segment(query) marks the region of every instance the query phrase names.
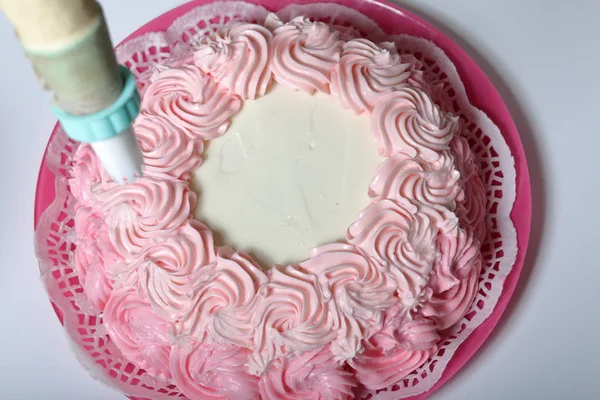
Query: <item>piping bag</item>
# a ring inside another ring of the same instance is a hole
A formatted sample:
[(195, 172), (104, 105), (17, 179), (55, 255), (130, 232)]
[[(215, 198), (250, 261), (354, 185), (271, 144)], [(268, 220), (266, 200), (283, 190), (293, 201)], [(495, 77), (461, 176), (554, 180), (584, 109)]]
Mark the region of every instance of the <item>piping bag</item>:
[(107, 173), (117, 182), (133, 182), (136, 176), (142, 176), (143, 159), (133, 129), (132, 124), (139, 113), (140, 97), (133, 74), (125, 67), (117, 63), (101, 7), (95, 0), (0, 0), (0, 7), (14, 25), (16, 34), (33, 66), (39, 81), (54, 94), (53, 109), (67, 135), (77, 141), (90, 144)]

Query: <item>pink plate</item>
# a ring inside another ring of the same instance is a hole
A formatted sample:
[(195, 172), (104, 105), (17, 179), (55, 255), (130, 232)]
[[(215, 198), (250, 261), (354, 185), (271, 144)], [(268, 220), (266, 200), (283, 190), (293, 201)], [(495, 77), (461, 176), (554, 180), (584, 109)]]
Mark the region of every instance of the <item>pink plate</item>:
[[(502, 99), (490, 81), (472, 59), (455, 43), (435, 28), (418, 17), (394, 5), (374, 0), (335, 0), (340, 4), (353, 8), (377, 22), (386, 33), (408, 34), (430, 40), (443, 50), (456, 67), (466, 89), (470, 102), (485, 112), (500, 129), (515, 160), (516, 178), (516, 197), (511, 217), (517, 232), (518, 248), (515, 264), (505, 281), (502, 293), (491, 316), (476, 329), (460, 346), (444, 371), (440, 380), (428, 392), (410, 398), (414, 400), (425, 398), (456, 374), (475, 353), (489, 336), (501, 317), (514, 291), (523, 266), (529, 238), (531, 218), (531, 193), (530, 180), (524, 150), (516, 127)], [(36, 227), (42, 214), (53, 201), (55, 197), (55, 177), (46, 164), (47, 148), (39, 172), (35, 203), (34, 222)], [(124, 40), (125, 41), (152, 31), (164, 31), (178, 17), (198, 6), (211, 2), (207, 0), (195, 0), (174, 9), (153, 20), (136, 31)], [(246, 0), (260, 5), (272, 11), (276, 11), (289, 4), (306, 4), (315, 2), (310, 0)], [(62, 324), (62, 316), (58, 308), (54, 308)], [(56, 126), (52, 135), (57, 131)]]

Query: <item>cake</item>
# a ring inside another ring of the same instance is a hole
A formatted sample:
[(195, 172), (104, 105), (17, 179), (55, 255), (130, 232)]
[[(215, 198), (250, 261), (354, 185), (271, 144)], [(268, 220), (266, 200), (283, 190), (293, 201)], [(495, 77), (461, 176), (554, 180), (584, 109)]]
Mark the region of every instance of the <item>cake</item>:
[(124, 186), (114, 183), (103, 171), (89, 145), (79, 145), (70, 172), (69, 188), (75, 200), (77, 241), (73, 261), (89, 304), (100, 312), (107, 335), (127, 360), (143, 370), (160, 384), (169, 385), (190, 399), (353, 399), (357, 389), (380, 390), (400, 383), (437, 351), (438, 346), (472, 306), (482, 265), (480, 244), (485, 234), (486, 194), (459, 119), (435, 104), (421, 64), (413, 57), (399, 54), (393, 42), (376, 44), (300, 16), (285, 24), (272, 14), (263, 25), (234, 21), (151, 68), (140, 80), (141, 112), (134, 126), (144, 158), (144, 177)]

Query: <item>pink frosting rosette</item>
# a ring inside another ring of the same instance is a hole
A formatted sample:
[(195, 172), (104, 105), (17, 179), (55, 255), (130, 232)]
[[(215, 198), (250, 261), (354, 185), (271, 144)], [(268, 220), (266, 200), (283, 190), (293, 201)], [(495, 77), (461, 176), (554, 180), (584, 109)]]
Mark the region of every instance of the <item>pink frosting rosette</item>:
[(439, 330), (443, 330), (452, 326), (464, 316), (473, 302), (478, 290), (478, 280), (482, 265), (482, 256), (480, 250), (480, 244), (473, 231), (460, 228), (456, 235), (445, 235), (439, 238), (441, 254), (435, 261), (429, 286), (433, 290), (428, 300), (424, 303), (420, 313), (436, 321)]
[(74, 221), (75, 223), (75, 232), (79, 241), (95, 241), (100, 237), (100, 233), (104, 225), (105, 225), (103, 215), (101, 210), (95, 209), (78, 204), (78, 206), (75, 211)]
[(437, 349), (437, 344), (440, 339), (435, 322), (422, 316), (413, 317), (403, 311), (401, 307), (393, 307), (387, 315), (384, 328), (365, 341), (365, 351), (354, 359), (349, 361), (349, 366), (355, 370), (355, 375), (364, 386), (371, 390), (383, 389), (397, 383), (425, 362)]
[(114, 282), (113, 277), (113, 270), (122, 260), (110, 242), (108, 235), (108, 231), (101, 212), (87, 207), (77, 207), (74, 217), (77, 237), (77, 244), (74, 254), (74, 266), (78, 273), (78, 277), (88, 300), (99, 310), (103, 310), (113, 289)]
[(182, 129), (171, 123), (169, 119), (159, 116), (141, 115), (135, 120), (134, 129), (143, 155), (144, 167), (144, 174), (162, 179), (175, 178), (185, 180), (189, 178), (190, 173), (199, 167), (202, 160), (203, 142), (199, 140), (191, 140)]
[(105, 221), (101, 210), (84, 207), (76, 208), (75, 217), (76, 232), (78, 237), (78, 244), (83, 243), (92, 242), (95, 247), (94, 254), (101, 259), (109, 277), (113, 280), (115, 279), (115, 272), (123, 261), (123, 257), (118, 252), (110, 240), (109, 229)]
[(371, 129), (380, 155), (387, 157), (397, 152), (404, 152), (411, 157), (419, 157), (427, 161), (437, 161), (440, 157), (440, 153), (449, 149), (449, 144), (459, 127), (458, 117), (454, 117), (443, 112), (439, 108), (425, 92), (419, 89), (406, 87), (378, 97), (371, 116)]
[(440, 251), (440, 256), (435, 260), (434, 267), (430, 282), (430, 287), (437, 293), (445, 291), (459, 284), (460, 280), (466, 277), (473, 268), (479, 268), (477, 264), (481, 264), (482, 260), (480, 249), (480, 242), (476, 237), (472, 229), (459, 228), (455, 234), (441, 235), (438, 240)]
[(483, 240), (486, 232), (485, 220), (487, 212), (487, 196), (485, 187), (479, 175), (479, 170), (472, 152), (466, 138), (456, 135), (450, 143), (451, 152), (455, 158), (457, 168), (460, 172), (461, 176), (460, 183), (464, 190), (464, 197), (458, 202), (456, 212), (463, 226), (472, 227), (475, 232), (475, 236), (481, 241)]
[(459, 135), (455, 135), (449, 144), (451, 153), (454, 158), (456, 167), (460, 171), (460, 175), (463, 181), (470, 178), (472, 175), (477, 173), (477, 168), (475, 164), (473, 153), (466, 138)]
[(357, 114), (373, 110), (376, 102), (381, 98), (383, 94), (406, 86), (411, 75), (411, 63), (403, 62), (394, 44), (387, 42), (382, 43), (378, 46), (367, 39), (355, 39), (344, 43), (340, 61), (333, 71), (331, 79), (331, 93), (338, 97), (342, 107), (351, 109)]
[(164, 67), (156, 73), (152, 80), (145, 89), (141, 105), (142, 114), (157, 115), (165, 117), (182, 129), (193, 139), (199, 138), (205, 140), (213, 139), (224, 134), (230, 123), (231, 117), (238, 112), (241, 107), (241, 99), (221, 88), (207, 75), (194, 65), (186, 65), (179, 67)]
[(479, 273), (481, 272), (481, 263), (475, 268), (471, 269), (466, 277), (461, 280), (458, 284), (441, 293), (433, 294), (429, 300), (422, 307), (421, 312), (423, 315), (428, 316), (437, 321), (438, 329), (443, 330), (451, 327), (455, 324), (466, 314), (472, 303), (477, 293)]
[(79, 280), (90, 303), (100, 311), (103, 310), (108, 300), (113, 289), (113, 282), (110, 278), (99, 249), (97, 243), (90, 241), (82, 241), (78, 243), (73, 256), (74, 266), (78, 273)]
[(194, 59), (197, 66), (230, 92), (239, 96), (243, 99), (254, 99), (265, 94), (271, 80), (271, 72), (269, 68), (269, 46), (272, 36), (271, 32), (263, 26), (244, 22), (231, 22), (209, 37), (202, 38), (194, 52)]
[(186, 339), (180, 339), (172, 346), (170, 356), (170, 366), (172, 374), (173, 382), (182, 393), (190, 400), (255, 400), (259, 397), (258, 388), (258, 378), (249, 374), (245, 365), (248, 360), (249, 350), (240, 347), (225, 344), (205, 343), (190, 338)]
[(426, 361), (435, 352), (436, 348), (435, 344), (432, 348), (411, 350), (404, 345), (398, 345), (391, 349), (385, 351), (378, 341), (386, 339), (377, 334), (365, 342), (365, 351), (354, 359), (349, 360), (348, 364), (355, 372), (356, 377), (364, 387), (370, 390), (377, 390), (386, 388), (397, 383), (407, 376)]
[(410, 319), (396, 329), (393, 333), (399, 347), (409, 350), (427, 350), (435, 348), (440, 339), (435, 322), (428, 318), (417, 316), (416, 318)]
[(402, 301), (409, 306), (415, 306), (420, 294), (428, 282), (433, 263), (438, 251), (436, 241), (439, 230), (436, 223), (429, 214), (422, 212), (415, 206), (407, 201), (397, 202), (390, 200), (382, 200), (372, 204), (360, 213), (357, 219), (349, 228), (347, 234), (347, 241), (361, 248), (368, 254), (380, 265), (389, 270), (396, 279), (398, 286), (398, 292)]
[(192, 299), (192, 306), (177, 326), (177, 333), (182, 334), (190, 334), (202, 340), (209, 338), (218, 342), (232, 343), (241, 346), (251, 346), (254, 329), (251, 322), (255, 301), (256, 294), (259, 288), (267, 282), (267, 276), (247, 255), (235, 252), (229, 247), (220, 247), (217, 252), (214, 263), (199, 269), (192, 274), (194, 286), (190, 295)]
[(416, 58), (411, 54), (402, 54), (401, 57), (402, 62), (408, 64), (409, 66), (408, 70), (410, 74), (407, 80), (409, 86), (416, 87), (427, 92), (430, 92), (430, 85), (425, 78), (423, 70), (424, 66), (422, 62)]
[(353, 389), (356, 385), (351, 373), (340, 367), (327, 347), (320, 350), (310, 351), (300, 355), (285, 356), (274, 360), (259, 381), (259, 391), (263, 399), (267, 400), (345, 400), (354, 398)]
[(425, 350), (430, 349), (436, 346), (440, 339), (436, 323), (433, 319), (427, 318), (417, 313), (409, 312), (399, 304), (387, 310), (384, 319), (383, 328), (370, 337), (371, 344), (380, 349), (384, 352), (388, 352), (399, 347), (408, 350)]
[(444, 152), (436, 163), (428, 163), (418, 159), (410, 157), (404, 153), (396, 153), (385, 160), (376, 170), (369, 188), (369, 196), (375, 201), (386, 199), (400, 201), (407, 199), (416, 206), (423, 204), (442, 211), (446, 209), (451, 211), (455, 210), (457, 200), (462, 202), (464, 195), (462, 188), (459, 182), (460, 172), (456, 170), (454, 160), (450, 153)]
[(271, 48), (271, 69), (277, 82), (298, 90), (310, 93), (317, 91), (329, 94), (332, 71), (339, 62), (343, 42), (338, 39), (338, 32), (332, 31), (328, 25), (320, 22), (314, 22), (304, 17), (296, 17), (289, 22), (278, 27), (274, 31), (274, 37)]
[(367, 331), (373, 327), (381, 324), (383, 312), (397, 302), (395, 295), (397, 287), (395, 280), (390, 278), (373, 264), (366, 256), (354, 246), (345, 244), (330, 244), (312, 250), (311, 258), (301, 263), (300, 267), (317, 276), (324, 297), (329, 303), (331, 311), (337, 321), (335, 325), (339, 326), (338, 335), (331, 345), (331, 349), (337, 361), (344, 361), (354, 357), (362, 348), (361, 341), (367, 335)]
[(176, 321), (189, 311), (192, 305), (193, 271), (215, 261), (212, 233), (207, 227), (195, 220), (191, 220), (159, 242), (149, 246), (137, 257), (133, 261), (121, 264), (119, 273), (116, 279), (121, 286), (127, 286), (136, 288), (138, 294), (150, 303), (156, 313), (167, 320)]
[(173, 232), (186, 222), (196, 201), (196, 196), (188, 187), (187, 182), (170, 180), (159, 180), (150, 177), (146, 177), (128, 185), (115, 185), (107, 190), (95, 193), (96, 200), (101, 204), (109, 231), (109, 237), (119, 254), (126, 259), (130, 259), (136, 256), (147, 246), (163, 239), (165, 234)]
[(77, 149), (73, 157), (72, 166), (70, 171), (71, 175), (69, 179), (69, 189), (80, 206), (92, 206), (94, 203), (92, 192), (95, 187), (110, 180), (109, 176), (105, 172), (92, 148), (89, 144), (81, 143)]
[(155, 313), (149, 303), (139, 297), (134, 289), (120, 289), (112, 292), (104, 310), (103, 319), (106, 330), (110, 338), (125, 357), (152, 376), (167, 380), (170, 376), (169, 365), (171, 343), (170, 330), (170, 324)]
[(141, 96), (144, 97), (146, 89), (151, 82), (156, 79), (159, 74), (168, 68), (183, 67), (187, 65), (193, 64), (193, 54), (191, 50), (191, 46), (187, 43), (179, 42), (175, 42), (171, 47), (169, 55), (166, 58), (159, 61), (143, 72), (138, 75), (136, 80), (137, 86)]
[(253, 317), (255, 350), (251, 358), (250, 367), (252, 373), (260, 374), (265, 370), (271, 360), (279, 356), (293, 352), (301, 352), (313, 350), (329, 343), (337, 337), (337, 328), (335, 317), (330, 311), (316, 275), (308, 273), (303, 269), (296, 266), (281, 267), (277, 266), (269, 270), (269, 280), (267, 284), (262, 286), (258, 293), (257, 304)]
[(486, 231), (485, 221), (487, 213), (487, 197), (486, 190), (478, 174), (474, 173), (469, 179), (464, 182), (464, 200), (458, 203), (456, 213), (460, 220), (463, 226), (473, 227), (477, 238), (480, 240), (484, 239)]

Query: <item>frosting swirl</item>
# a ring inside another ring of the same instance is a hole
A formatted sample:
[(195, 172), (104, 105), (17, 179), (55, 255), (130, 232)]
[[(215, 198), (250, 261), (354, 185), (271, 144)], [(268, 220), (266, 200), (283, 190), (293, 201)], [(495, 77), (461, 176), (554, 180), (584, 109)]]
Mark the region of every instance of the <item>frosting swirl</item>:
[(113, 289), (114, 284), (112, 269), (121, 262), (121, 258), (116, 252), (110, 242), (107, 228), (100, 211), (86, 207), (78, 207), (75, 212), (74, 220), (77, 237), (77, 246), (74, 253), (74, 265), (86, 297), (99, 311), (103, 310)]
[(101, 252), (96, 243), (92, 241), (83, 241), (78, 243), (74, 253), (74, 266), (78, 273), (78, 277), (84, 291), (86, 297), (94, 307), (100, 311), (104, 309), (107, 302), (113, 289), (113, 283), (109, 276), (101, 256)]
[(170, 364), (174, 383), (181, 392), (189, 399), (227, 400), (229, 399), (254, 400), (259, 397), (257, 381), (258, 379), (248, 373), (245, 364), (248, 358), (249, 351), (240, 347), (222, 344), (202, 343), (195, 340), (179, 340), (171, 347)]
[(461, 175), (461, 179), (465, 180), (470, 178), (473, 174), (477, 172), (474, 162), (474, 156), (471, 150), (467, 139), (459, 135), (455, 135), (449, 144), (451, 153), (455, 159), (455, 163)]
[(406, 86), (411, 74), (409, 70), (412, 65), (403, 62), (394, 44), (389, 42), (382, 43), (378, 46), (369, 40), (360, 38), (348, 41), (343, 46), (340, 61), (333, 71), (331, 79), (331, 93), (338, 97), (342, 107), (351, 109), (357, 114), (367, 111), (371, 111), (382, 94)]
[(74, 154), (71, 170), (71, 177), (69, 180), (69, 189), (80, 206), (93, 206), (95, 201), (92, 192), (93, 188), (110, 179), (101, 166), (98, 158), (89, 144), (81, 143)]
[(399, 328), (394, 334), (399, 346), (409, 350), (427, 350), (435, 347), (439, 341), (440, 337), (436, 330), (436, 324), (430, 319), (417, 316), (417, 317), (408, 321)]
[(271, 50), (272, 57), (271, 68), (277, 82), (289, 86), (294, 89), (304, 91), (312, 94), (315, 90), (329, 94), (329, 87), (332, 71), (339, 61), (343, 43), (338, 38), (338, 33), (331, 30), (328, 25), (320, 22), (313, 22), (304, 17), (296, 17), (289, 22), (275, 29)]
[(79, 204), (75, 211), (74, 221), (75, 223), (75, 230), (78, 240), (83, 242), (90, 241), (94, 241), (99, 238), (101, 230), (104, 224), (103, 216), (100, 210), (95, 209)]
[(192, 140), (179, 128), (163, 117), (142, 115), (135, 122), (134, 127), (143, 156), (144, 164), (144, 174), (148, 176), (155, 176), (159, 178), (166, 178), (171, 177), (185, 180), (189, 178), (190, 172), (198, 168), (202, 160), (203, 142), (199, 140)]
[(419, 212), (417, 207), (407, 202), (400, 203), (389, 200), (383, 200), (372, 204), (359, 214), (358, 218), (349, 228), (347, 234), (347, 241), (360, 247), (380, 265), (389, 269), (397, 281), (399, 294), (402, 300), (409, 305), (415, 302), (428, 281), (434, 260), (437, 254), (436, 241), (438, 230), (429, 215)]
[(265, 94), (271, 80), (271, 73), (269, 69), (269, 43), (272, 38), (271, 32), (263, 26), (242, 22), (233, 22), (220, 28), (215, 34), (201, 39), (194, 53), (195, 64), (204, 72), (211, 75), (214, 81), (227, 88), (229, 92), (237, 95), (244, 99), (254, 99)]
[(149, 246), (143, 252), (133, 263), (125, 264), (123, 270), (117, 279), (121, 284), (135, 287), (140, 295), (150, 303), (156, 313), (166, 319), (176, 320), (189, 311), (192, 303), (192, 271), (214, 262), (215, 258), (213, 243), (212, 232), (199, 222), (191, 220), (160, 242)]
[(459, 219), (464, 226), (473, 227), (477, 238), (482, 241), (485, 238), (486, 228), (485, 220), (487, 212), (487, 199), (486, 190), (477, 172), (477, 168), (474, 167), (475, 171), (468, 180), (463, 183), (464, 190), (464, 200), (458, 203), (456, 213)]
[(462, 318), (468, 311), (477, 293), (478, 287), (478, 279), (481, 268), (479, 262), (478, 267), (471, 269), (466, 277), (461, 280), (458, 284), (443, 292), (432, 295), (430, 299), (424, 304), (421, 310), (421, 314), (425, 316), (430, 317), (436, 321), (439, 330), (443, 330), (452, 326)]
[(397, 288), (395, 281), (390, 279), (376, 267), (354, 246), (341, 244), (331, 244), (313, 250), (309, 259), (299, 265), (317, 276), (324, 298), (333, 301), (330, 308), (339, 321), (336, 325), (340, 326), (338, 338), (332, 343), (332, 351), (337, 360), (344, 360), (354, 357), (361, 349), (361, 341), (365, 336), (368, 329), (381, 323), (383, 311), (393, 305), (397, 300), (394, 295)]
[(449, 149), (449, 144), (458, 129), (458, 118), (442, 112), (439, 108), (425, 92), (419, 89), (406, 87), (379, 97), (373, 109), (371, 117), (371, 127), (378, 150), (380, 155), (388, 157), (394, 153), (403, 151), (412, 157), (418, 156), (427, 161), (438, 161), (441, 152)]
[(79, 243), (93, 242), (98, 253), (95, 253), (95, 257), (100, 257), (110, 279), (114, 281), (115, 275), (115, 271), (123, 260), (113, 245), (110, 239), (108, 226), (106, 224), (101, 210), (82, 207), (76, 209), (75, 218), (76, 231), (78, 237)]
[(424, 204), (442, 211), (446, 209), (453, 211), (456, 207), (456, 201), (463, 201), (463, 191), (459, 183), (460, 173), (455, 168), (454, 160), (449, 153), (443, 153), (437, 163), (427, 163), (421, 160), (410, 157), (403, 153), (397, 153), (389, 157), (377, 168), (369, 188), (369, 196), (376, 201), (387, 199), (399, 201), (406, 198), (415, 205)]
[(187, 65), (173, 68), (166, 67), (155, 74), (154, 78), (145, 90), (141, 105), (142, 114), (158, 115), (166, 117), (187, 133), (192, 139), (199, 138), (206, 140), (213, 139), (224, 134), (230, 123), (230, 118), (241, 109), (241, 99), (221, 88), (206, 75), (196, 65)]
[(475, 159), (467, 141), (464, 137), (456, 135), (453, 139), (450, 144), (451, 151), (456, 159), (457, 167), (461, 174), (461, 178), (460, 183), (464, 189), (464, 195), (457, 207), (457, 214), (464, 226), (474, 227), (475, 232), (475, 236), (481, 241), (485, 238), (486, 229), (485, 219), (487, 212), (487, 198), (486, 189), (479, 175), (478, 167), (475, 163)]
[(433, 291), (421, 310), (421, 314), (430, 318), (437, 322), (438, 329), (443, 330), (452, 326), (464, 316), (473, 302), (478, 290), (478, 279), (482, 266), (482, 257), (480, 251), (480, 246), (472, 231), (459, 229), (456, 236), (445, 235), (440, 238), (440, 244), (441, 254), (435, 262), (430, 285)]
[(321, 350), (310, 351), (298, 356), (281, 357), (273, 361), (259, 382), (259, 390), (262, 398), (272, 400), (302, 400), (306, 399), (323, 400), (344, 400), (354, 398), (353, 389), (356, 385), (350, 372), (343, 370), (335, 361), (331, 353), (326, 347)]
[[(361, 34), (357, 29), (352, 26), (348, 26), (333, 24), (326, 24), (330, 31), (335, 32), (339, 39), (342, 43), (354, 39), (361, 37)], [(282, 21), (277, 15), (273, 13), (269, 13), (265, 20), (265, 26), (269, 29), (273, 31), (278, 28), (284, 25)], [(293, 18), (295, 19), (309, 21), (309, 22), (315, 18), (298, 16)]]
[(198, 268), (214, 263), (216, 259), (213, 244), (213, 239), (212, 232), (204, 225), (196, 220), (190, 219), (187, 223), (171, 234), (162, 242), (149, 247), (144, 251), (141, 257), (142, 264), (145, 262), (150, 263), (171, 274), (183, 276), (189, 275)]
[(476, 238), (473, 230), (461, 228), (454, 234), (441, 235), (438, 239), (440, 253), (439, 257), (435, 259), (433, 271), (430, 282), (430, 286), (436, 294), (445, 291), (458, 284), (460, 280), (467, 276), (470, 270), (474, 268), (478, 268), (476, 264), (481, 264), (482, 258), (480, 251), (480, 243)]
[(243, 346), (250, 346), (252, 341), (253, 329), (251, 322), (255, 297), (259, 288), (267, 282), (267, 277), (257, 265), (246, 255), (239, 253), (228, 247), (220, 247), (217, 252), (215, 262), (205, 267), (198, 269), (194, 274), (193, 306), (178, 325), (177, 331), (185, 334), (189, 333), (203, 340), (208, 335), (214, 340), (220, 342), (227, 342)]
[(170, 377), (169, 367), (170, 341), (170, 324), (154, 313), (149, 303), (140, 298), (132, 289), (113, 290), (104, 310), (103, 319), (108, 335), (125, 357), (152, 376), (166, 379)]
[(421, 365), (433, 354), (436, 349), (435, 347), (424, 350), (408, 350), (402, 347), (398, 347), (390, 351), (384, 351), (375, 344), (377, 338), (375, 337), (365, 343), (365, 351), (353, 360), (349, 360), (349, 364), (355, 371), (355, 376), (365, 388), (372, 390), (376, 390), (383, 389), (397, 383), (404, 378)]
[(399, 307), (393, 307), (385, 318), (384, 327), (370, 338), (371, 343), (376, 347), (381, 349), (384, 353), (399, 348), (403, 348), (407, 350), (427, 350), (435, 347), (440, 339), (435, 322), (431, 319), (418, 315), (413, 317), (410, 313), (406, 313)]
[(269, 270), (269, 282), (260, 289), (257, 295), (258, 303), (254, 313), (253, 324), (255, 328), (254, 342), (255, 350), (250, 363), (251, 373), (261, 374), (272, 359), (289, 352), (301, 352), (313, 350), (326, 344), (335, 339), (337, 335), (334, 315), (330, 311), (316, 276), (294, 266), (276, 267)]
[(415, 87), (427, 92), (430, 93), (431, 89), (429, 84), (426, 79), (423, 71), (424, 67), (423, 63), (419, 60), (412, 54), (402, 54), (401, 57), (402, 62), (409, 65), (408, 71), (410, 74), (407, 80), (409, 86)]
[(193, 64), (193, 53), (190, 44), (184, 43), (178, 41), (171, 46), (170, 53), (166, 58), (159, 61), (137, 76), (136, 82), (141, 97), (143, 98), (148, 85), (157, 78), (160, 73), (170, 68), (178, 67), (182, 67), (186, 65)]
[(150, 177), (146, 177), (128, 185), (116, 185), (108, 190), (99, 192), (95, 194), (103, 209), (109, 230), (109, 236), (111, 241), (120, 255), (127, 259), (139, 254), (144, 247), (164, 237), (164, 233), (171, 233), (181, 226), (189, 217), (196, 200), (195, 194), (189, 190), (186, 183), (182, 181), (160, 180)]

